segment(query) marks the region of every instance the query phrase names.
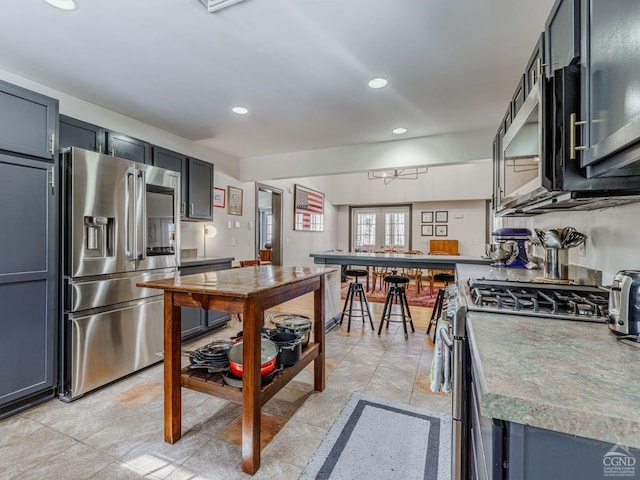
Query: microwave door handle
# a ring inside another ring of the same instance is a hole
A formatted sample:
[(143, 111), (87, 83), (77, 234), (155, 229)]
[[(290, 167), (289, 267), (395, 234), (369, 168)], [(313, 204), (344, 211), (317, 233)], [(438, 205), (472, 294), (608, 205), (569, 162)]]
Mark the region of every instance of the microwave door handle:
[(135, 169), (133, 168), (128, 168), (126, 173), (125, 188), (125, 218), (124, 227), (125, 249), (125, 253), (127, 261), (135, 261), (135, 256), (133, 251), (135, 242), (135, 235), (133, 219), (134, 215), (135, 181), (134, 183)]
[(137, 238), (136, 242), (137, 252), (137, 257), (140, 261), (146, 259), (147, 245), (147, 240), (146, 236), (147, 228), (147, 216), (146, 193), (146, 172), (143, 170), (138, 170), (137, 181), (137, 201), (138, 207), (137, 211), (138, 221), (136, 224), (137, 228)]

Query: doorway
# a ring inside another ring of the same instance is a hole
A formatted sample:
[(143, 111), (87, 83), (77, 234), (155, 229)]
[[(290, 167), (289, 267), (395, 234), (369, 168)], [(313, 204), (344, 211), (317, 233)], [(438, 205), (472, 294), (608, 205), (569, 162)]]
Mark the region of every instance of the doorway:
[(270, 261), (274, 265), (282, 265), (282, 190), (266, 185), (257, 183), (256, 186), (256, 258)]

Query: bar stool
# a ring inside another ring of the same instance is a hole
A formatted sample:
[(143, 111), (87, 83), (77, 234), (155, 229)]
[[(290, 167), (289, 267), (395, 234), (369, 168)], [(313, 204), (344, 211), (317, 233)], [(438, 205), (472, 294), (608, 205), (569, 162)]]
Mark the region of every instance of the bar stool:
[[(385, 321), (387, 322), (387, 330), (390, 322), (403, 322), (405, 340), (408, 339), (407, 322), (409, 322), (411, 327), (412, 332), (416, 332), (413, 324), (407, 299), (404, 285), (409, 283), (410, 279), (408, 277), (400, 275), (389, 275), (384, 278), (385, 283), (389, 286), (380, 324), (378, 331), (378, 335), (380, 335)], [(400, 313), (392, 313), (393, 304), (399, 305), (400, 309)], [(401, 319), (390, 319), (395, 316), (401, 317)]]
[(433, 326), (434, 329), (433, 340), (435, 344), (436, 325), (441, 315), (444, 299), (444, 289), (440, 288), (438, 291), (436, 301), (433, 308), (432, 313), (428, 327), (425, 335), (429, 335), (430, 331)]
[[(366, 270), (354, 269), (348, 269), (344, 272), (347, 277), (353, 277), (354, 281), (350, 282), (341, 317), (340, 324), (342, 324), (344, 317), (349, 316), (347, 331), (350, 332), (351, 317), (357, 317), (362, 318), (363, 324), (368, 316), (372, 330), (375, 330), (368, 300), (362, 284), (358, 282), (358, 278), (368, 276), (368, 272)], [(354, 313), (353, 308), (354, 300), (357, 295), (361, 308)]]

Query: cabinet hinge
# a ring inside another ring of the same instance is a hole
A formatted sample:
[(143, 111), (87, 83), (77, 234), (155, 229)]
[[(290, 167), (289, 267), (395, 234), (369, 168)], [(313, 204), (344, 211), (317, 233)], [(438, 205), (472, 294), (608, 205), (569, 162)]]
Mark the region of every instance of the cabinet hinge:
[(54, 146), (55, 148), (55, 134), (51, 134), (50, 137), (50, 145), (49, 150), (51, 155), (53, 156), (55, 153)]
[(49, 178), (51, 188), (54, 189), (55, 187), (55, 167), (52, 166), (49, 173), (50, 173), (50, 180)]

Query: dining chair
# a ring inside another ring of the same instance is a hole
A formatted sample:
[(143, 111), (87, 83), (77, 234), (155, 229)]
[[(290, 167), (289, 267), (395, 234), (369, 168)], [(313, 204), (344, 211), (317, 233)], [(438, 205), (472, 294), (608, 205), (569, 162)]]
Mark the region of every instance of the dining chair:
[[(423, 270), (420, 268), (403, 268), (403, 275), (414, 281), (416, 286), (416, 290), (419, 295), (422, 290), (423, 286), (422, 282)], [(404, 253), (408, 255), (423, 255), (424, 253), (419, 250), (410, 250)]]

